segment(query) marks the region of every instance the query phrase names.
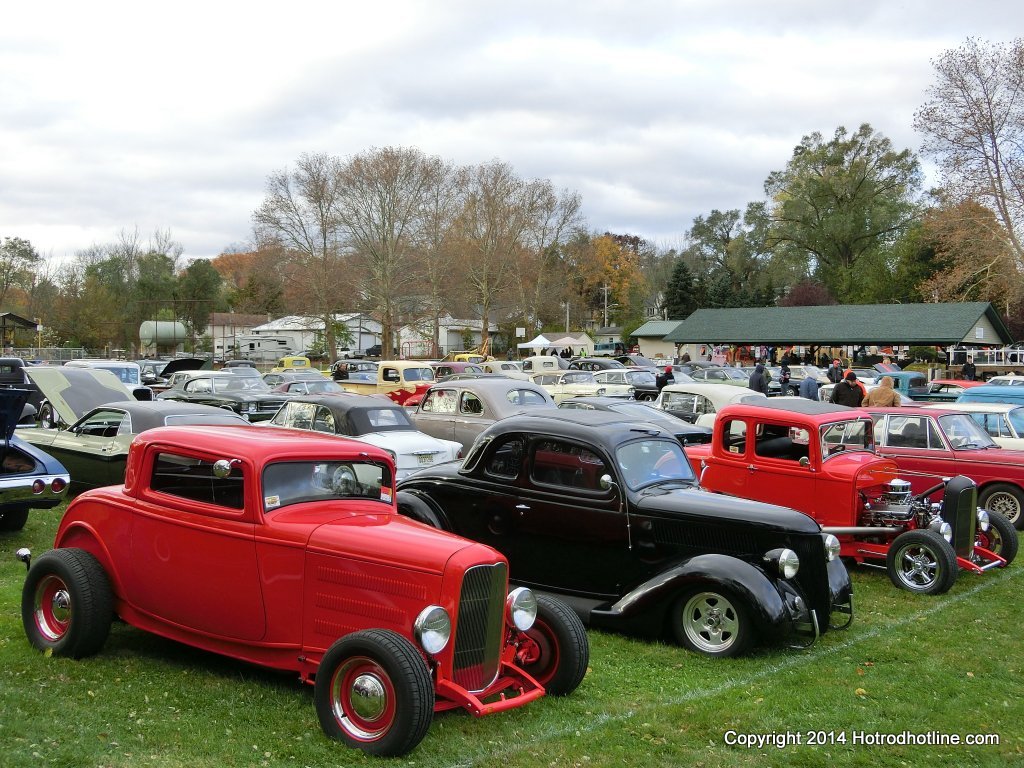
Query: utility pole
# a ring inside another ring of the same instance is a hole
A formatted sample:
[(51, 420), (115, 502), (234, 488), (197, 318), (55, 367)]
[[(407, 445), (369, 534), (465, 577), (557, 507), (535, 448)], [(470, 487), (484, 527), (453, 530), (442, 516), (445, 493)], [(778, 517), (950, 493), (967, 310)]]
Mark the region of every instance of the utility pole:
[(606, 284), (602, 286), (603, 296), (603, 327), (608, 328), (608, 291), (611, 289)]

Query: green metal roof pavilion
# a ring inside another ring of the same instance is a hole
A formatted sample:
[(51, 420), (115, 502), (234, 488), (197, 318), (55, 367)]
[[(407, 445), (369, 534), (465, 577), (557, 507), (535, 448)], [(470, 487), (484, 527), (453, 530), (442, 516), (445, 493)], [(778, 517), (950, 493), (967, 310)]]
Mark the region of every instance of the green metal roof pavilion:
[(988, 346), (1009, 344), (1014, 340), (990, 302), (964, 303), (889, 304), (711, 309), (698, 309), (664, 336), (664, 341), (678, 344), (691, 343), (764, 344), (869, 344), (946, 345), (962, 343)]

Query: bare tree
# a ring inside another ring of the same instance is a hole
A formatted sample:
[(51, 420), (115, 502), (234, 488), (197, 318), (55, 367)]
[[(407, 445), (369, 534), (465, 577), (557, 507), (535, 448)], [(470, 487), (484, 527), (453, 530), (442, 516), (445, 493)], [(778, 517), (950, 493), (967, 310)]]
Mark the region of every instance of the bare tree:
[(396, 321), (405, 301), (422, 280), (423, 270), (416, 260), (417, 245), (422, 235), (423, 219), (429, 208), (431, 197), (438, 180), (438, 163), (414, 148), (384, 147), (355, 156), (345, 162), (339, 173), (340, 185), (332, 210), (344, 232), (346, 245), (361, 280), (357, 289), (381, 323), (382, 350), (391, 351), (397, 330)]
[(933, 61), (937, 80), (928, 92), (929, 100), (915, 113), (914, 128), (926, 136), (922, 150), (938, 159), (948, 190), (960, 200), (973, 200), (993, 210), (1005, 229), (1005, 237), (1019, 265), (1024, 265), (1024, 41), (1017, 39), (1010, 44), (993, 44), (970, 38), (960, 48), (947, 51)]
[(509, 165), (495, 160), (472, 169), (468, 176), (464, 206), (458, 225), (463, 255), (463, 267), (472, 298), (479, 306), (481, 321), (481, 339), (487, 342), (491, 312), (499, 297), (513, 285), (516, 268), (523, 254), (526, 235), (532, 222), (531, 196), (529, 186), (517, 176)]
[(341, 257), (341, 229), (336, 209), (341, 192), (341, 164), (339, 160), (325, 154), (302, 154), (293, 171), (286, 169), (271, 174), (267, 181), (266, 197), (253, 216), (257, 240), (263, 245), (277, 243), (285, 249), (291, 269), (283, 269), (281, 273), (297, 287), (297, 293), (305, 298), (306, 308), (324, 322), (326, 350), (332, 362), (336, 359), (336, 346), (333, 329), (333, 317), (339, 294)]

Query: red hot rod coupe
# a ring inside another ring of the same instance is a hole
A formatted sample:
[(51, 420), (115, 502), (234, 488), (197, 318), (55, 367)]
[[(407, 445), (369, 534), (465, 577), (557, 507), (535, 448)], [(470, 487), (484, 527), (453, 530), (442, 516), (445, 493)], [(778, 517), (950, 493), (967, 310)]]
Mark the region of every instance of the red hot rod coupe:
[(255, 430), (245, 427), (161, 427), (138, 435), (130, 449), (124, 485), (88, 490), (70, 504), (56, 534), (55, 548), (32, 561), (27, 549), (17, 554), (29, 567), (22, 598), (22, 619), (30, 643), (42, 650), (79, 659), (102, 648), (115, 615), (133, 626), (203, 649), (271, 668), (296, 671), (302, 681), (313, 684), (316, 713), (326, 734), (373, 755), (401, 755), (424, 737), (435, 711), (463, 708), (478, 716), (520, 706), (545, 694), (571, 693), (585, 674), (589, 654), (584, 627), (565, 605), (522, 588), (508, 592), (508, 563), (497, 551), (399, 516), (395, 505), (393, 460), (387, 451), (367, 444), (291, 430)]
[[(914, 476), (914, 484), (925, 485), (912, 495), (911, 482), (893, 460), (877, 454), (872, 416), (864, 410), (800, 399), (727, 406), (717, 415), (711, 444), (688, 447), (687, 452), (704, 488), (730, 495), (788, 506), (811, 515), (828, 532), (839, 538), (841, 555), (863, 564), (885, 566), (894, 585), (914, 592), (938, 594), (950, 589), (962, 569), (976, 573), (1010, 564), (1018, 549), (1017, 531), (1001, 513), (977, 509), (977, 485), (968, 477)], [(929, 501), (942, 490), (941, 502)]]

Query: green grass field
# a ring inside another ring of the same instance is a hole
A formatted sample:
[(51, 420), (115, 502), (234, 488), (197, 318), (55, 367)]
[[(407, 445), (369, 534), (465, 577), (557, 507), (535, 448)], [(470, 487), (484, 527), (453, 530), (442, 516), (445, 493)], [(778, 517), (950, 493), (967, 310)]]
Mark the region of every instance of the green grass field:
[[(383, 762), (413, 766), (632, 766), (919, 766), (1024, 765), (1024, 714), (1020, 609), (1024, 578), (1020, 565), (982, 576), (963, 574), (949, 595), (933, 598), (896, 591), (882, 571), (854, 569), (857, 617), (849, 631), (829, 634), (810, 650), (766, 649), (740, 660), (709, 660), (671, 646), (591, 631), (591, 666), (582, 686), (568, 699), (547, 698), (523, 708), (479, 720), (459, 711), (438, 715), (422, 744), (405, 758)], [(29, 647), (20, 622), (20, 592), (25, 570), (12, 556), (18, 546), (30, 546), (38, 556), (50, 546), (59, 514), (35, 511), (24, 531), (0, 539), (0, 766), (217, 766), (364, 766), (379, 762), (323, 737), (313, 708), (311, 687), (300, 685), (292, 675), (269, 672), (195, 650), (116, 624), (102, 654), (80, 662), (44, 656)], [(981, 735), (993, 745), (948, 744), (955, 735), (961, 741)], [(909, 733), (913, 738), (947, 743), (903, 744)]]

